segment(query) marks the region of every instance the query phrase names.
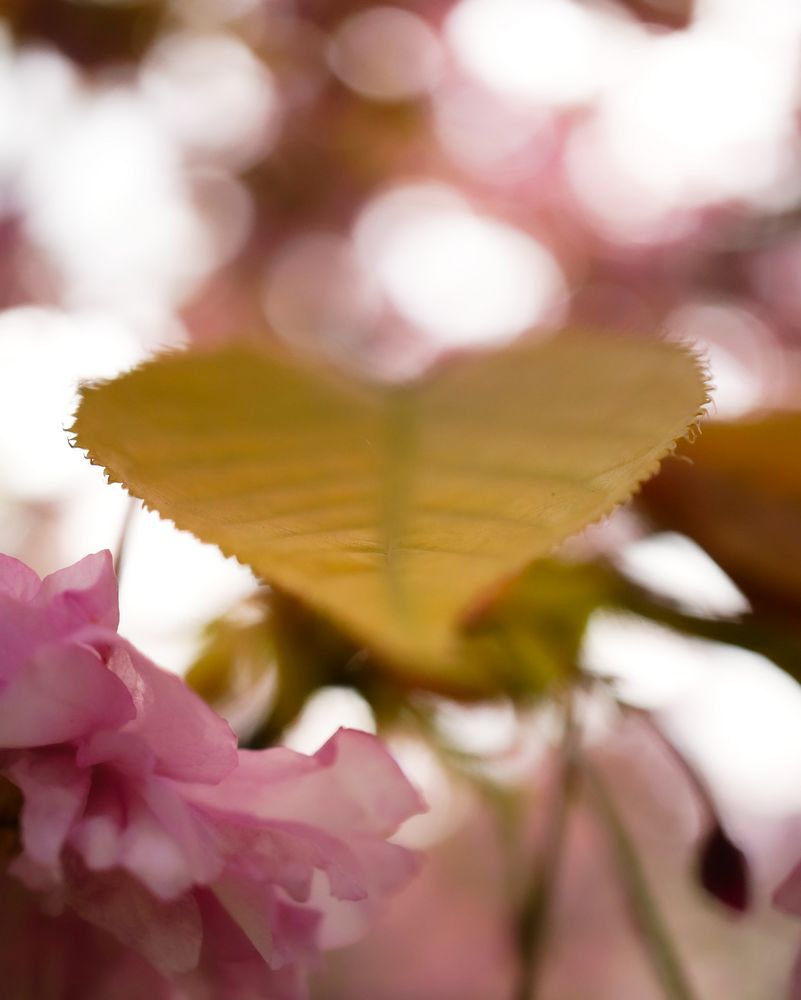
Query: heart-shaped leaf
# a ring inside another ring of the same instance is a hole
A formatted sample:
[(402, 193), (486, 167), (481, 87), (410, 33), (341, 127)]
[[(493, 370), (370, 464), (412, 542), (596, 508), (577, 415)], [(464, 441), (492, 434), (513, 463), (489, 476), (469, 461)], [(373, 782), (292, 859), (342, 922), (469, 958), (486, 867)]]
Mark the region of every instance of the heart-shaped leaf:
[(306, 367), (295, 360), (245, 346), (165, 356), (109, 384), (86, 389), (74, 428), (77, 443), (118, 482), (177, 524), (249, 564), (270, 583), (302, 599), (387, 660), (437, 675), (470, 669), (455, 660), (457, 622), (491, 589), (627, 498), (698, 417), (707, 393), (693, 355), (676, 345), (572, 334), (542, 343), (520, 343), (500, 352), (454, 363), (410, 386), (376, 386)]

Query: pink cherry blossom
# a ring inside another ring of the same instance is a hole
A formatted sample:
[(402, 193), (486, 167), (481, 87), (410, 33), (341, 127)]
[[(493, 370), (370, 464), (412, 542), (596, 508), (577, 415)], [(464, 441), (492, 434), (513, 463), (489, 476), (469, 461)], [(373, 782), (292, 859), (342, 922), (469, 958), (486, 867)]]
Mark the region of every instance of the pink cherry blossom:
[(368, 734), (340, 729), (313, 757), (281, 749), (238, 752), (231, 728), (177, 678), (159, 669), (119, 636), (116, 586), (109, 554), (100, 552), (41, 581), (29, 568), (7, 556), (0, 559), (0, 773), (22, 793), (19, 847), (6, 870), (74, 930), (76, 920), (97, 927), (93, 941), (112, 935), (132, 966), (181, 991), (165, 995), (233, 1000), (250, 997), (290, 1000), (305, 995), (305, 972), (321, 950), (357, 939), (384, 898), (404, 885), (416, 869), (415, 855), (388, 840), (403, 821), (424, 806), (380, 742)]

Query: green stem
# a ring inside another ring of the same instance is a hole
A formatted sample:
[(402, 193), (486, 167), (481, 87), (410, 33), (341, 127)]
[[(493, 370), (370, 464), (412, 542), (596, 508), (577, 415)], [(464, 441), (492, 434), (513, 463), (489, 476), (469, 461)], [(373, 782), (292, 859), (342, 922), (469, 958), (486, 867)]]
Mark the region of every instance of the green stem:
[(792, 676), (801, 680), (801, 636), (778, 620), (766, 624), (751, 613), (735, 619), (721, 619), (701, 617), (684, 612), (659, 600), (644, 589), (629, 585), (620, 595), (620, 606), (629, 611), (690, 636), (744, 648), (767, 657)]
[(694, 996), (687, 977), (649, 888), (640, 859), (614, 804), (597, 771), (585, 758), (582, 762), (582, 767), (600, 817), (605, 823), (623, 884), (633, 912), (636, 916), (646, 949), (667, 1000), (693, 1000)]
[(639, 719), (659, 743), (664, 748), (681, 771), (684, 776), (704, 814), (704, 819), (710, 823), (719, 823), (717, 803), (709, 787), (701, 776), (690, 764), (681, 752), (658, 724), (654, 718), (652, 713), (646, 710), (624, 705), (622, 711)]
[(118, 586), (119, 587), (123, 567), (126, 561), (127, 548), (130, 532), (134, 517), (140, 506), (140, 501), (132, 497), (128, 501), (127, 508), (120, 529), (116, 549), (113, 556), (113, 564)]

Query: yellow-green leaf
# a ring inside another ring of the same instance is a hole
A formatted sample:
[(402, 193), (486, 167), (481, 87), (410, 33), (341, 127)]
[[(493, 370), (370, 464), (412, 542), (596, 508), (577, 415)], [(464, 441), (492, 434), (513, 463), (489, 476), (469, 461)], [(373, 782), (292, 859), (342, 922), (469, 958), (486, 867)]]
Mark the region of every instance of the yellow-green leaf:
[(612, 567), (602, 563), (572, 562), (552, 558), (535, 561), (502, 592), (493, 603), (463, 625), (457, 659), (473, 666), (477, 676), (480, 670), (496, 685), (496, 689), (514, 697), (531, 698), (548, 692), (558, 685), (575, 679), (579, 669), (579, 651), (589, 617), (598, 608), (616, 605), (621, 588), (620, 577)]
[(391, 663), (414, 666), (416, 674), (451, 672), (465, 686), (475, 682), (455, 660), (457, 623), (488, 591), (627, 498), (696, 419), (707, 395), (695, 358), (676, 345), (571, 334), (543, 343), (522, 343), (498, 353), (453, 363), (410, 387), (376, 386), (306, 367), (292, 359), (243, 346), (163, 357), (109, 384), (86, 389), (74, 428), (77, 443), (129, 490), (181, 526), (250, 564), (266, 581), (302, 599)]

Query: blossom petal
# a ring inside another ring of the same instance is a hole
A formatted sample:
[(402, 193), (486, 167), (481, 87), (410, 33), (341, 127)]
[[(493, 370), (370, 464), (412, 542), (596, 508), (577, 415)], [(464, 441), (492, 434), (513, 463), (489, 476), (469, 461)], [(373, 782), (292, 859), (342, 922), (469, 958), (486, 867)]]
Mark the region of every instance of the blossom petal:
[(100, 625), (116, 631), (119, 623), (118, 591), (111, 553), (105, 550), (85, 557), (74, 564), (47, 576), (42, 582), (39, 600), (50, 602), (49, 615), (58, 620), (64, 634), (86, 624)]
[(776, 908), (786, 913), (797, 916), (801, 916), (801, 862), (799, 862), (774, 892), (773, 903)]
[(189, 893), (174, 901), (166, 902), (152, 895), (134, 879), (122, 872), (111, 872), (103, 876), (86, 872), (76, 865), (70, 873), (69, 886), (69, 904), (81, 917), (113, 934), (119, 941), (142, 952), (155, 967), (165, 973), (182, 973), (190, 971), (197, 965), (202, 941), (201, 917), (195, 899)]
[(217, 797), (198, 788), (192, 790), (193, 797), (227, 810), (263, 820), (283, 820), (318, 826), (332, 834), (388, 836), (406, 819), (425, 810), (425, 804), (381, 742), (370, 734), (354, 730), (340, 729), (312, 758), (286, 750), (240, 752), (238, 768), (226, 778), (224, 795)]
[(128, 729), (144, 739), (156, 759), (156, 769), (162, 774), (181, 781), (217, 783), (237, 766), (236, 737), (227, 722), (218, 715), (177, 677), (159, 668), (124, 640), (115, 637), (115, 642), (108, 650), (108, 666), (129, 689), (136, 705), (136, 720)]
[(23, 748), (51, 745), (79, 738), (97, 729), (119, 726), (135, 717), (135, 709), (131, 698), (123, 683), (108, 670), (95, 652), (77, 645), (56, 644), (37, 651), (25, 668), (14, 673), (0, 692), (0, 748)]
[(21, 827), (24, 850), (31, 860), (43, 868), (55, 873), (60, 869), (59, 858), (68, 834), (86, 799), (89, 787), (89, 775), (86, 770), (78, 767), (69, 753), (56, 749), (35, 754), (22, 754), (5, 771), (23, 793), (24, 801), (21, 817)]
[(0, 554), (0, 595), (21, 602), (28, 602), (34, 599), (40, 591), (42, 584), (37, 574), (24, 563), (8, 555)]
[(124, 777), (111, 775), (95, 779), (83, 818), (75, 825), (70, 838), (71, 847), (79, 854), (89, 871), (102, 872), (123, 869), (145, 886), (154, 896), (164, 900), (173, 900), (191, 889), (197, 878), (182, 843), (173, 837), (147, 803), (137, 782), (126, 781)]
[(304, 1000), (308, 996), (302, 963), (290, 963), (276, 969), (266, 964), (252, 942), (214, 893), (207, 890), (197, 893), (205, 930), (200, 968), (206, 981), (218, 983), (216, 996), (223, 1000)]
[(3, 985), (3, 1000), (39, 1000), (71, 997), (85, 1000), (176, 1000), (174, 985), (153, 968), (140, 954), (119, 944), (114, 938), (68, 911), (49, 916), (40, 911), (36, 897), (22, 888), (13, 878), (0, 876), (0, 942), (0, 981)]

